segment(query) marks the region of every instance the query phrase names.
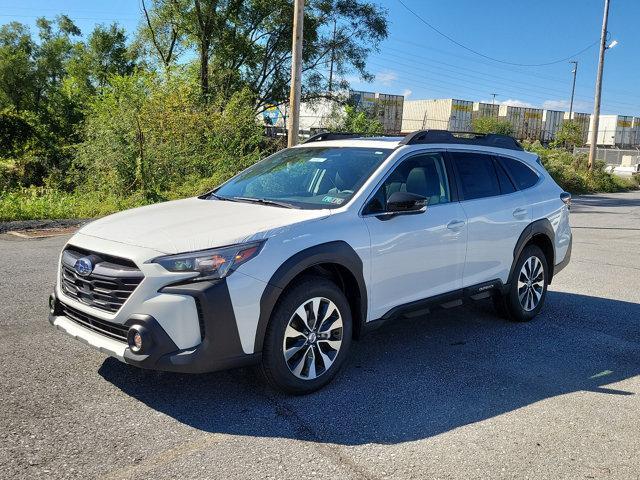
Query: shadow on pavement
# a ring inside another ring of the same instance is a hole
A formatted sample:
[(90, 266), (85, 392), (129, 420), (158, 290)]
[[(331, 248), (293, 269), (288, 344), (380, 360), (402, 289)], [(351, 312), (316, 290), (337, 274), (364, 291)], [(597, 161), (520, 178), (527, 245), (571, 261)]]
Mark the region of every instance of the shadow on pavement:
[(579, 214), (582, 207), (635, 207), (640, 206), (640, 199), (637, 195), (631, 196), (615, 196), (611, 197), (604, 195), (599, 195), (595, 194), (593, 195), (576, 196), (572, 205), (572, 212), (573, 214), (575, 209)]
[(282, 437), (350, 445), (373, 443), (390, 444), (422, 439), (511, 411), (551, 397), (577, 391), (591, 391), (603, 394), (634, 395), (609, 385), (640, 374), (640, 304), (550, 291), (545, 309), (538, 318), (527, 324), (507, 323), (496, 317), (489, 303), (438, 312), (420, 319), (408, 320), (385, 326), (354, 345), (349, 363), (335, 381), (322, 391), (303, 397), (287, 397), (265, 388), (252, 368), (197, 376), (143, 371), (111, 359), (105, 361), (99, 371), (103, 378), (150, 407), (185, 424), (203, 431), (265, 437)]

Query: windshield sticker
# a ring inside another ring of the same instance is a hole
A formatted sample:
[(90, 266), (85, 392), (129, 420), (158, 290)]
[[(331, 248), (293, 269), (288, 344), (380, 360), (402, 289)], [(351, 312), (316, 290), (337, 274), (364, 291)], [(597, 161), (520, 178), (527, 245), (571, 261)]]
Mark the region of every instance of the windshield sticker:
[(345, 199), (331, 196), (326, 196), (322, 198), (323, 203), (324, 202), (338, 205), (344, 202)]
[(327, 159), (325, 158), (317, 157), (313, 157), (308, 160), (309, 162), (320, 163), (324, 162)]

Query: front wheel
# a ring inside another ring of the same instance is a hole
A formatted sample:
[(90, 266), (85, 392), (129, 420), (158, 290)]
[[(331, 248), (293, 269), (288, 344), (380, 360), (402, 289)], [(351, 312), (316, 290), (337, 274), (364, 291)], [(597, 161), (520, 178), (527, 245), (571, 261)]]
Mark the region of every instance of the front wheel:
[(543, 307), (547, 291), (549, 272), (546, 257), (540, 248), (535, 245), (529, 245), (522, 252), (515, 265), (515, 274), (506, 295), (494, 297), (494, 304), (500, 314), (513, 321), (526, 322), (535, 317)]
[(307, 277), (289, 290), (285, 291), (272, 315), (265, 337), (262, 358), (262, 370), (269, 384), (276, 388), (292, 394), (301, 394), (310, 393), (329, 383), (339, 370), (346, 358), (350, 347), (352, 334), (352, 319), (349, 305), (343, 293), (332, 281), (319, 277)]

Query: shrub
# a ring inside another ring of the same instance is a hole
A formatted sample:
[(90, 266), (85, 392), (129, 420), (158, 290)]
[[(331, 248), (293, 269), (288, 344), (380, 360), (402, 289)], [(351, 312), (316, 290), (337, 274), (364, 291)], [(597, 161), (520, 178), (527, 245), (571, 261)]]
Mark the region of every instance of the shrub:
[(512, 125), (507, 121), (492, 117), (479, 117), (472, 120), (472, 131), (479, 133), (493, 133), (507, 135), (513, 135), (514, 131)]
[(605, 171), (605, 163), (599, 160), (595, 163), (591, 172), (588, 169), (588, 158), (586, 154), (575, 155), (563, 149), (555, 148), (545, 148), (537, 141), (533, 143), (524, 143), (525, 148), (537, 154), (541, 159), (544, 166), (557, 183), (565, 190), (573, 194), (604, 192), (617, 192), (637, 188), (638, 184), (636, 180), (620, 178)]
[(87, 190), (108, 191), (123, 195), (137, 192), (150, 199), (166, 198), (166, 192), (177, 190), (192, 192), (202, 179), (221, 181), (259, 159), (259, 147), (263, 138), (262, 129), (257, 125), (250, 94), (246, 91), (237, 92), (226, 105), (215, 101), (207, 103), (201, 101), (197, 84), (180, 75), (165, 80), (145, 73), (124, 77), (113, 77), (109, 86), (95, 99), (87, 115), (85, 141), (79, 145), (76, 160), (76, 173), (78, 186), (84, 184)]

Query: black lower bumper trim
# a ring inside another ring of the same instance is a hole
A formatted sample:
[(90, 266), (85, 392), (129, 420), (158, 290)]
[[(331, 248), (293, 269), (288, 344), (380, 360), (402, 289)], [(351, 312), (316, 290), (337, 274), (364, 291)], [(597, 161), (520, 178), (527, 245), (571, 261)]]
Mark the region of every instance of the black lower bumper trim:
[[(124, 350), (124, 361), (129, 364), (147, 369), (186, 373), (201, 373), (217, 371), (255, 364), (260, 360), (260, 353), (246, 354), (242, 349), (234, 313), (226, 282), (220, 280), (167, 287), (160, 289), (160, 293), (187, 295), (191, 296), (200, 303), (205, 335), (201, 343), (190, 349), (179, 349), (155, 318), (149, 315), (133, 315), (124, 323), (128, 328), (136, 326), (148, 335), (150, 341), (138, 352), (133, 352), (130, 347)], [(58, 300), (53, 293), (50, 300), (50, 315), (49, 320), (52, 324), (55, 317), (64, 314)]]

